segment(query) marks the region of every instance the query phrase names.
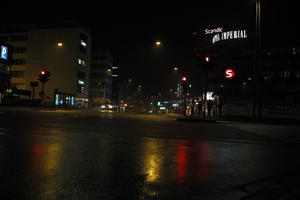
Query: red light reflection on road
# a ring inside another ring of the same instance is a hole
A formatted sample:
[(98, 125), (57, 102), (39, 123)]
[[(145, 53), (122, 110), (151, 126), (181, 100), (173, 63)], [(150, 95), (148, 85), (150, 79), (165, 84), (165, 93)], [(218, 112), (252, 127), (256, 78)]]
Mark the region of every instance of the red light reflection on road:
[(188, 148), (184, 145), (180, 145), (182, 146), (179, 146), (177, 155), (176, 159), (177, 163), (176, 168), (178, 181), (181, 182), (183, 182), (187, 174), (187, 154)]
[(207, 178), (209, 173), (211, 169), (210, 168), (209, 161), (208, 157), (211, 151), (211, 147), (210, 144), (205, 143), (201, 143), (200, 147), (199, 145), (199, 150), (198, 154), (199, 154), (198, 158), (198, 162), (197, 178), (198, 181), (203, 182)]
[(43, 149), (41, 145), (42, 144), (34, 144), (33, 147), (33, 158), (32, 163), (33, 169), (36, 169), (40, 167), (41, 165), (41, 158), (43, 153)]
[(210, 144), (204, 143), (200, 143), (200, 144), (195, 146), (195, 145), (187, 141), (181, 140), (177, 150), (176, 159), (176, 165), (175, 169), (176, 173), (176, 178), (178, 182), (182, 183), (186, 181), (188, 179), (192, 179), (198, 182), (202, 182), (206, 180), (211, 170), (210, 171), (210, 167), (209, 158), (208, 157), (211, 151), (211, 147)]

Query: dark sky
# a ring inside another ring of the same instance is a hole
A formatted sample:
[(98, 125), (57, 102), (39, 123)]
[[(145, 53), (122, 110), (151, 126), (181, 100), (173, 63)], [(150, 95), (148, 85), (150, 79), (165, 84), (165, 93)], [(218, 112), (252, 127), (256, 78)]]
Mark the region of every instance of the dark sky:
[[(91, 30), (93, 39), (93, 47), (98, 48), (106, 48), (112, 51), (114, 59), (114, 65), (120, 67), (120, 78), (124, 80), (131, 78), (151, 91), (159, 91), (174, 86), (172, 67), (177, 66), (182, 67), (187, 71), (192, 71), (194, 66), (192, 60), (195, 43), (192, 36), (192, 31), (202, 31), (206, 28), (212, 28), (220, 26), (246, 27), (253, 31), (255, 16), (255, 0), (233, 0), (223, 1), (194, 2), (184, 3), (169, 2), (164, 4), (152, 1), (148, 3), (123, 3), (117, 2), (105, 3), (98, 1), (93, 3), (86, 1), (76, 1), (65, 3), (50, 1), (40, 1), (40, 3), (16, 2), (7, 2), (1, 5), (1, 16), (7, 16), (6, 20), (2, 20), (1, 24), (35, 24), (69, 20), (81, 23)], [(296, 4), (289, 1), (280, 2), (268, 0), (262, 0), (262, 31), (264, 43), (269, 46), (288, 45), (299, 45), (298, 34), (298, 12)], [(154, 41), (161, 40), (163, 45), (159, 49), (154, 47)]]

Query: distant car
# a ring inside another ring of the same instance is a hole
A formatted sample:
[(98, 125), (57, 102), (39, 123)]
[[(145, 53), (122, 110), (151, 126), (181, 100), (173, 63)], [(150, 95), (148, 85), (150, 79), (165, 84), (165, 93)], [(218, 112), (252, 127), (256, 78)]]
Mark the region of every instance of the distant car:
[(118, 106), (109, 104), (105, 105), (102, 105), (97, 108), (100, 110), (107, 110), (116, 111), (118, 108)]

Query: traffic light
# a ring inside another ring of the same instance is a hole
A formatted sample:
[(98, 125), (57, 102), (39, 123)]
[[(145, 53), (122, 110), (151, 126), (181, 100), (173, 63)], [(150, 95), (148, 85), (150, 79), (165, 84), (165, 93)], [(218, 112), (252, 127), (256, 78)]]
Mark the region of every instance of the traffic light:
[(181, 84), (184, 90), (185, 89), (187, 88), (187, 82), (188, 80), (186, 76), (184, 76), (179, 80), (181, 80)]
[(44, 83), (50, 80), (49, 78), (50, 76), (50, 72), (45, 70), (41, 70), (39, 76), (39, 80), (40, 82), (44, 82)]
[(205, 56), (205, 60), (203, 60), (207, 63), (211, 62), (211, 58), (209, 56)]

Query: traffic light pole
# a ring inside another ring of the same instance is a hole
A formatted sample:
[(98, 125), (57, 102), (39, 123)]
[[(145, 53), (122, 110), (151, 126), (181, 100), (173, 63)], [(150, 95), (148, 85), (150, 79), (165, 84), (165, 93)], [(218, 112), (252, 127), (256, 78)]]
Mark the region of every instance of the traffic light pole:
[(42, 109), (44, 109), (44, 105), (45, 95), (44, 91), (45, 87), (45, 82), (42, 82)]
[(35, 87), (32, 87), (32, 105), (34, 105), (34, 101), (35, 95), (34, 97), (35, 93)]
[(208, 72), (206, 67), (204, 70), (204, 89), (203, 100), (203, 104), (202, 102), (203, 106), (203, 118), (205, 121), (206, 117), (206, 113), (207, 97), (208, 83), (207, 78), (208, 80)]
[(183, 94), (184, 99), (183, 110), (183, 115), (186, 116), (186, 90), (187, 89), (183, 88), (184, 96)]

